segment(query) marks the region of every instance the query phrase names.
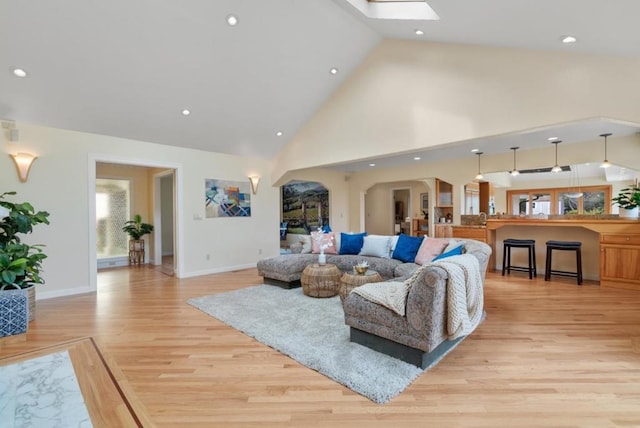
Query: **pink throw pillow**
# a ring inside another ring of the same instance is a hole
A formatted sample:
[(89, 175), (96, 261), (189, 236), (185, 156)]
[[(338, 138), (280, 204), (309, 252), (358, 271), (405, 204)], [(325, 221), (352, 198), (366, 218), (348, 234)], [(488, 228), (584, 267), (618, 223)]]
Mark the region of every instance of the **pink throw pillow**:
[[(324, 233), (322, 237), (322, 244), (330, 244), (324, 251), (325, 254), (338, 254), (337, 249), (335, 243), (335, 236), (333, 231), (328, 233)], [(320, 254), (320, 243), (317, 238), (319, 232), (311, 232), (312, 250), (312, 254)]]
[(451, 239), (433, 238), (425, 238), (420, 246), (417, 254), (415, 258), (415, 263), (419, 265), (424, 265), (432, 261), (436, 257), (441, 254), (446, 247), (449, 243)]

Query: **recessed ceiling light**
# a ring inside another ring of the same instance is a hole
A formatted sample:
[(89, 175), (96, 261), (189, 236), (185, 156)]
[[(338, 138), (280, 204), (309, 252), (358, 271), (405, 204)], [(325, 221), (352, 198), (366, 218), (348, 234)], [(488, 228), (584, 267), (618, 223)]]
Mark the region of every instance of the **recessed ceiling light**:
[(416, 29), (415, 32), (415, 34), (421, 36), (419, 35), (424, 35), (424, 31), (420, 30), (421, 29)]
[(28, 74), (27, 73), (24, 69), (20, 68), (12, 68), (12, 70), (11, 70), (14, 75), (14, 76), (18, 77), (23, 78), (27, 77)]
[(421, 157), (417, 156), (412, 159), (417, 161), (422, 159), (421, 158)]
[(370, 163), (369, 166), (372, 167), (376, 166), (376, 164), (374, 163)]
[(330, 73), (333, 75), (336, 75), (338, 72), (339, 71), (338, 68), (334, 68), (336, 67), (330, 69)]
[(475, 148), (470, 150), (472, 151), (471, 152), (475, 153), (479, 151), (479, 149)]
[(276, 133), (277, 134), (275, 135), (279, 137), (283, 135), (283, 132), (281, 131), (277, 131)]
[(554, 141), (558, 139), (558, 137), (550, 137), (546, 139), (549, 141)]
[(186, 109), (183, 109), (181, 112), (181, 113), (183, 116), (187, 116), (191, 114), (190, 110)]
[(237, 16), (233, 14), (229, 14), (226, 18), (226, 21), (229, 26), (235, 26), (237, 25), (239, 21)]
[(567, 35), (566, 36), (562, 36), (561, 39), (562, 43), (568, 44), (577, 42), (577, 38), (573, 36)]

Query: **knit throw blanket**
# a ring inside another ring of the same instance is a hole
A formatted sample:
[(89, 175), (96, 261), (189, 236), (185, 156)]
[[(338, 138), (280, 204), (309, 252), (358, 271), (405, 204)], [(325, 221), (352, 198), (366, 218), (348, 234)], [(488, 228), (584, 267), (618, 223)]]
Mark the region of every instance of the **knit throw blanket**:
[[(483, 296), (482, 279), (478, 260), (474, 255), (464, 254), (447, 258), (431, 263), (442, 268), (448, 273), (447, 286), (447, 334), (449, 339), (455, 339), (469, 334), (478, 326), (482, 318), (483, 310)], [(411, 277), (403, 282), (390, 281), (366, 284), (356, 288), (352, 291), (368, 300), (386, 307), (405, 317), (407, 296), (411, 288), (428, 264), (415, 271)]]
[(470, 334), (481, 322), (483, 314), (483, 286), (478, 259), (472, 255), (464, 254), (443, 259), (433, 263), (448, 272), (447, 289), (447, 337), (451, 340)]

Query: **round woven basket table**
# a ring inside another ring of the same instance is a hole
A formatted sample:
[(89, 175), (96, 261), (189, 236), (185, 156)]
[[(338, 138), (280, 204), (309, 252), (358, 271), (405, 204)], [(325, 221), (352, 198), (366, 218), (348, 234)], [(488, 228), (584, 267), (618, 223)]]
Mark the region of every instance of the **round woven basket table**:
[(304, 294), (311, 297), (331, 297), (337, 295), (340, 282), (340, 278), (342, 274), (335, 264), (328, 263), (323, 265), (315, 264), (308, 265), (302, 272), (301, 283)]
[(363, 274), (354, 273), (348, 272), (344, 273), (341, 278), (340, 281), (339, 293), (341, 301), (343, 302), (347, 295), (355, 288), (368, 283), (382, 282), (383, 280), (382, 276), (376, 271), (372, 270), (368, 270)]

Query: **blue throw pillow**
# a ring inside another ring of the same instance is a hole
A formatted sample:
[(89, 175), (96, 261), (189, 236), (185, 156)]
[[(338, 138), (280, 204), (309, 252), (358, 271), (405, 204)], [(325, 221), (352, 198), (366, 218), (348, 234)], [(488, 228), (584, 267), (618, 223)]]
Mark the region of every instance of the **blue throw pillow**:
[(447, 252), (445, 252), (434, 258), (432, 261), (434, 261), (448, 257), (449, 257), (462, 254), (463, 247), (464, 246), (460, 245)]
[(367, 234), (364, 232), (357, 234), (351, 234), (341, 233), (339, 254), (343, 255), (346, 254), (358, 255), (363, 246), (364, 238)]
[(417, 253), (423, 240), (423, 237), (414, 237), (403, 234), (400, 234), (395, 248), (393, 252), (392, 258), (397, 259), (404, 262), (414, 262)]

